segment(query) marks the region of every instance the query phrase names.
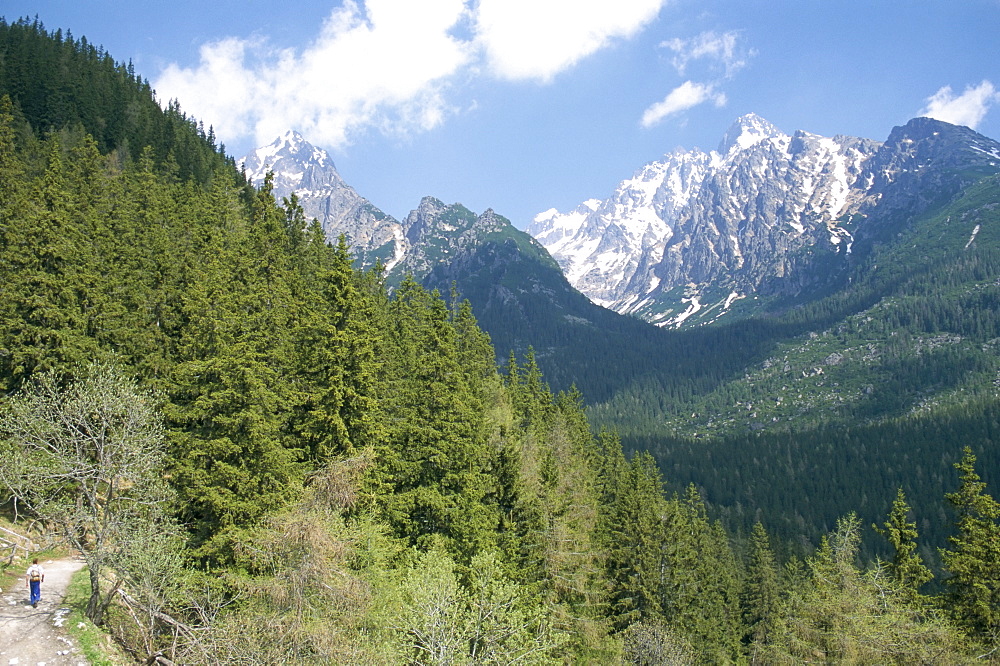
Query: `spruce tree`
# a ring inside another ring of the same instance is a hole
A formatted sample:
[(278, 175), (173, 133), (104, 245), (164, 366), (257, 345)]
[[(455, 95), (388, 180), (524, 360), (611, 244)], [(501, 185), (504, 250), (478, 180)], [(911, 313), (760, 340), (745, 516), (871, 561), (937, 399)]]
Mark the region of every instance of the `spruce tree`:
[(891, 510), (883, 528), (873, 525), (874, 529), (888, 540), (894, 551), (893, 558), (889, 566), (894, 579), (903, 589), (907, 590), (916, 598), (920, 587), (934, 577), (931, 571), (924, 565), (921, 557), (917, 552), (917, 527), (915, 522), (910, 521), (910, 508), (906, 500), (903, 489), (899, 488)]
[(755, 522), (751, 536), (749, 560), (747, 567), (747, 578), (744, 593), (744, 612), (745, 622), (751, 647), (751, 659), (753, 663), (766, 663), (767, 648), (780, 640), (781, 624), (781, 602), (778, 572), (770, 545), (768, 535), (761, 523)]
[[(181, 521), (190, 526), (198, 554), (207, 562), (218, 564), (230, 561), (234, 542), (268, 512), (282, 507), (299, 494), (305, 470), (298, 442), (288, 435), (287, 419), (295, 400), (289, 366), (287, 337), (293, 329), (290, 319), (299, 311), (292, 296), (289, 257), (280, 250), (288, 245), (280, 213), (274, 206), (268, 188), (255, 195), (250, 219), (242, 227), (214, 232), (212, 241), (206, 244), (204, 262), (193, 270), (184, 310), (186, 321), (179, 344), (180, 362), (174, 367), (167, 416), (171, 427), (173, 465), (171, 477), (182, 503)], [(228, 199), (215, 204), (227, 208)]]
[(379, 488), (384, 515), (398, 535), (423, 548), (441, 539), (460, 561), (469, 561), (475, 552), (494, 545), (499, 517), (496, 506), (484, 502), (493, 484), (487, 473), (490, 457), (486, 445), (483, 404), (472, 389), (460, 363), (457, 336), (445, 305), (436, 292), (428, 293), (409, 277), (400, 285), (390, 306), (390, 349), (386, 367), (385, 409), (394, 423), (381, 449), (381, 462), (372, 478)]
[(701, 653), (706, 661), (716, 662), (738, 659), (743, 632), (739, 606), (741, 573), (725, 533), (720, 524), (711, 522), (700, 494), (692, 483), (687, 489), (683, 497), (672, 501), (674, 509), (666, 514), (662, 546), (662, 579), (660, 594), (664, 617), (684, 634)]
[(613, 627), (620, 631), (638, 622), (657, 619), (662, 612), (661, 587), (664, 568), (660, 551), (667, 538), (664, 529), (664, 517), (669, 508), (662, 494), (662, 481), (652, 457), (647, 454), (638, 454), (630, 461), (626, 462), (619, 448), (611, 453), (612, 459), (606, 467), (615, 473), (614, 477), (605, 481), (603, 491), (603, 535), (607, 556), (606, 562), (607, 576), (611, 586), (609, 593), (609, 611)]
[(5, 288), (3, 302), (4, 372), (10, 388), (16, 388), (34, 372), (55, 369), (66, 371), (75, 364), (96, 357), (96, 343), (87, 337), (86, 315), (89, 299), (93, 291), (86, 269), (89, 246), (75, 213), (72, 174), (67, 174), (62, 144), (56, 134), (45, 142), (46, 156), (44, 172), (34, 179), (19, 200), (19, 209), (8, 217), (8, 226), (3, 230), (5, 255), (0, 275)]
[(16, 148), (13, 109), (9, 96), (4, 95), (0, 97), (0, 279), (4, 283), (5, 295), (0, 300), (0, 378), (3, 388), (10, 390), (18, 386), (30, 368), (23, 368), (24, 360), (21, 356), (21, 343), (17, 339), (22, 323), (22, 306), (18, 303), (27, 287), (17, 283), (28, 259), (22, 256), (21, 246), (27, 243), (28, 237), (24, 235), (23, 219), (28, 211), (28, 184), (26, 170)]
[(951, 608), (959, 621), (977, 637), (995, 641), (1000, 631), (1000, 510), (1000, 504), (985, 492), (986, 485), (975, 471), (976, 457), (969, 446), (965, 446), (961, 461), (954, 465), (960, 474), (960, 487), (945, 496), (956, 512), (955, 534), (949, 537), (951, 548), (941, 550), (943, 564), (950, 576), (945, 582), (950, 588)]
[[(297, 402), (290, 426), (301, 440), (311, 464), (321, 466), (328, 457), (381, 443), (385, 436), (379, 397), (382, 384), (379, 378), (385, 346), (384, 336), (380, 328), (385, 318), (373, 296), (364, 289), (351, 266), (351, 259), (343, 236), (334, 249), (328, 245), (318, 224), (314, 220), (306, 230), (301, 243), (293, 243), (293, 249), (300, 247), (301, 256), (296, 258), (302, 265), (297, 281), (301, 305), (300, 314), (293, 321), (289, 354), (294, 371), (300, 380), (297, 384)], [(299, 233), (291, 227), (288, 233), (293, 237)], [(286, 215), (295, 224), (295, 215)]]

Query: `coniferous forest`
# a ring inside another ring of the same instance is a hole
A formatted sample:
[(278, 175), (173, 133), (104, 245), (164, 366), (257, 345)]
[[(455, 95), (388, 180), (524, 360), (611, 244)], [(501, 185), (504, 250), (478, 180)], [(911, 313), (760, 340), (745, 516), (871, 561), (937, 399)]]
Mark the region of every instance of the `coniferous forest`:
[[(292, 198), (276, 202), (268, 183), (254, 189), (207, 130), (173, 103), (161, 110), (146, 80), (86, 41), (25, 20), (0, 23), (0, 494), (4, 516), (41, 522), (85, 555), (90, 579), (88, 614), (137, 663), (241, 664), (860, 663), (978, 663), (1000, 661), (1000, 506), (983, 480), (978, 451), (955, 442), (947, 456), (946, 512), (920, 515), (910, 508), (925, 501), (893, 488), (895, 501), (874, 526), (848, 511), (831, 523), (818, 543), (795, 537), (796, 507), (771, 503), (781, 515), (753, 515), (746, 530), (731, 530), (693, 482), (671, 479), (667, 458), (699, 455), (683, 437), (667, 452), (625, 454), (617, 433), (591, 428), (584, 396), (574, 389), (552, 393), (532, 353), (502, 363), (467, 302), (406, 280), (390, 292), (379, 270), (358, 271), (345, 242), (331, 244)], [(905, 424), (851, 437), (909, 439)], [(770, 445), (779, 461), (792, 448), (779, 432)], [(873, 533), (881, 540), (878, 558), (861, 547)], [(925, 548), (927, 530), (943, 536), (940, 551)], [(812, 476), (818, 500), (826, 491), (820, 469)], [(979, 407), (995, 423), (996, 403)], [(748, 448), (734, 435), (731, 455)]]

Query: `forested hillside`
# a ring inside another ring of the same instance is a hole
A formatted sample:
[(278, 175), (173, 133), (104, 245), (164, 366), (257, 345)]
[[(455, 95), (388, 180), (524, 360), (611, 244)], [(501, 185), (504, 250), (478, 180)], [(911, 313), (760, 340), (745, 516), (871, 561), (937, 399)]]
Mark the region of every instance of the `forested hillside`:
[[(918, 216), (894, 218), (868, 250), (860, 247), (854, 267), (827, 296), (771, 308), (773, 313), (705, 332), (703, 341), (736, 340), (734, 353), (743, 354), (726, 368), (723, 357), (704, 357), (702, 371), (649, 376), (590, 410), (594, 422), (617, 425), (627, 449), (651, 451), (663, 464), (663, 471), (679, 483), (697, 482), (710, 503), (732, 519), (727, 525), (748, 530), (761, 510), (772, 528), (790, 539), (822, 532), (847, 510), (857, 510), (869, 522), (884, 512), (900, 486), (915, 500), (920, 517), (945, 516), (944, 496), (956, 447), (970, 445), (980, 454), (987, 482), (995, 483), (998, 466), (997, 423), (1000, 321), (1000, 181), (995, 174), (972, 174), (973, 183), (954, 197), (944, 197)], [(946, 531), (933, 519), (925, 527), (930, 546), (945, 546)]]
[[(944, 591), (931, 597), (918, 547), (922, 537), (903, 493), (879, 521), (892, 561), (862, 561), (858, 544), (867, 526), (848, 510), (802, 558), (775, 558), (772, 540), (760, 522), (738, 540), (711, 517), (695, 485), (668, 494), (651, 455), (625, 456), (616, 435), (591, 429), (578, 391), (551, 393), (531, 353), (497, 368), (494, 349), (467, 304), (426, 290), (408, 279), (389, 295), (378, 272), (355, 271), (348, 246), (330, 245), (293, 200), (275, 201), (268, 183), (252, 189), (206, 133), (175, 106), (159, 111), (145, 83), (86, 42), (46, 32), (38, 22), (0, 23), (0, 450), (0, 494), (7, 517), (41, 522), (84, 553), (92, 582), (87, 613), (139, 663), (393, 663), (446, 664), (835, 662), (876, 663), (963, 663), (996, 658), (1000, 610), (1000, 509), (979, 477), (977, 455), (957, 442), (942, 454), (948, 464), (949, 514), (919, 517), (952, 536), (942, 556)], [(91, 104), (83, 90), (107, 78), (120, 87), (122, 104), (142, 106), (144, 115)], [(124, 119), (119, 133), (101, 134), (115, 112)], [(30, 79), (13, 65), (17, 53), (34, 68)]]

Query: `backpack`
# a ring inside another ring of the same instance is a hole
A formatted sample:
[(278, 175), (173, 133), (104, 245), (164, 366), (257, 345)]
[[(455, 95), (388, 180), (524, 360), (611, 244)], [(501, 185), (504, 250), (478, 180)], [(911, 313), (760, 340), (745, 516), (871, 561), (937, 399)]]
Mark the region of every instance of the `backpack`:
[(30, 582), (41, 582), (41, 574), (37, 569), (33, 569), (30, 573)]

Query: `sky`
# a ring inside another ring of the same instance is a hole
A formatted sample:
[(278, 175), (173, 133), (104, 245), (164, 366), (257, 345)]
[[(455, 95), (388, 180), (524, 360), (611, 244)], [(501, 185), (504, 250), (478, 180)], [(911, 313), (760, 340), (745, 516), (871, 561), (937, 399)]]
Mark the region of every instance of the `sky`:
[(470, 0), (239, 0), (143, 0), (0, 0), (0, 14), (8, 21), (37, 16), (48, 30), (62, 29), (97, 45), (150, 81), (162, 105), (176, 99), (185, 113), (211, 127), (236, 159), (292, 129), (331, 154), (343, 179), (382, 210), (402, 220), (427, 195), (480, 212), (491, 208), (523, 229), (535, 215), (551, 208), (567, 212), (589, 198), (606, 198), (634, 171), (676, 149), (715, 149), (728, 127), (742, 114), (757, 113), (788, 134), (799, 129), (827, 136), (841, 134), (884, 140), (893, 127), (922, 114), (969, 127), (1000, 140), (1000, 0)]

